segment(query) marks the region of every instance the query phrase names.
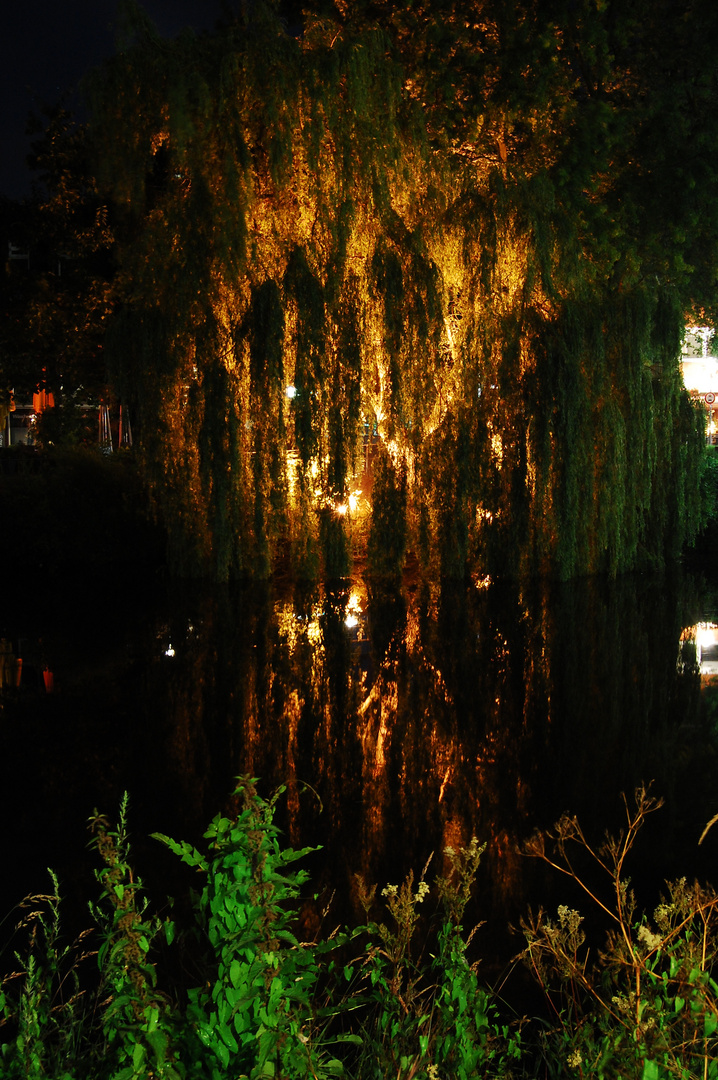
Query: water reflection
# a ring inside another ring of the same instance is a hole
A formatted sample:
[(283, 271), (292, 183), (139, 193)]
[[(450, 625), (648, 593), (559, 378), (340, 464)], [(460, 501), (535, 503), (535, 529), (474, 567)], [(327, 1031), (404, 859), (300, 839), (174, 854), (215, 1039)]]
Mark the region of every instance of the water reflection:
[[(322, 843), (325, 853), (314, 870), (320, 882), (349, 894), (356, 871), (370, 881), (394, 880), (423, 865), (430, 852), (466, 843), (473, 834), (489, 841), (486, 857), (491, 909), (504, 910), (526, 900), (526, 867), (516, 843), (569, 808), (601, 828), (616, 818), (618, 793), (652, 777), (669, 795), (700, 749), (692, 745), (701, 722), (700, 685), (694, 666), (676, 670), (675, 658), (687, 597), (678, 585), (644, 579), (524, 588), (413, 588), (404, 593), (371, 592), (361, 583), (333, 590), (302, 591), (273, 600), (269, 595), (202, 597), (188, 624), (184, 609), (169, 629), (175, 651), (170, 682), (162, 662), (148, 669), (153, 681), (148, 697), (162, 713), (167, 739), (166, 760), (198, 816), (213, 812), (212, 802), (240, 771), (261, 777), (267, 787), (287, 784), (285, 829), (292, 844)], [(684, 814), (703, 814), (674, 801), (670, 826), (677, 838), (687, 825)]]
[[(81, 676), (67, 649), (68, 625), (40, 628), (57, 691), (50, 697), (5, 693), (3, 699), (4, 811), (28, 830), (50, 812), (61, 821), (64, 808), (86, 799), (84, 815), (99, 803), (110, 812), (126, 787), (132, 792), (136, 833), (158, 829), (193, 839), (222, 804), (238, 773), (260, 776), (264, 791), (286, 784), (281, 823), (292, 845), (322, 844), (312, 866), (314, 888), (337, 891), (336, 918), (351, 916), (354, 874), (383, 885), (423, 866), (432, 850), (439, 870), (445, 848), (485, 839), (482, 914), (506, 922), (534, 896), (536, 867), (517, 853), (521, 841), (569, 809), (599, 833), (619, 819), (618, 793), (650, 778), (668, 799), (655, 849), (656, 874), (674, 872), (694, 849), (704, 823), (717, 809), (713, 792), (716, 756), (711, 715), (701, 691), (702, 638), (695, 632), (692, 659), (685, 627), (696, 626), (707, 601), (696, 581), (637, 577), (614, 582), (588, 581), (565, 585), (431, 587), (417, 583), (395, 592), (373, 589), (359, 580), (338, 588), (178, 594), (155, 602), (139, 617), (125, 620), (93, 667)], [(25, 754), (43, 775), (42, 790), (30, 796), (44, 806), (26, 818), (17, 809), (28, 796), (12, 782), (30, 771)], [(138, 850), (148, 878), (166, 868), (140, 838)], [(48, 769), (39, 726), (51, 723), (54, 770)], [(716, 860), (709, 843), (701, 857)]]

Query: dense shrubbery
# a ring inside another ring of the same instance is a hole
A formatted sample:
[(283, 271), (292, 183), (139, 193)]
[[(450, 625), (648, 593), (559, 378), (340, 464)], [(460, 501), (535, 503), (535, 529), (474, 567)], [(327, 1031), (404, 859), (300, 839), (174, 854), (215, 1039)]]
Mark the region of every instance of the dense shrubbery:
[[(16, 932), (29, 934), (29, 946), (15, 955), (19, 968), (0, 983), (1, 1074), (7, 1080), (46, 1077), (56, 1080), (158, 1078), (329, 1078), (339, 1076), (428, 1080), (499, 1076), (690, 1078), (718, 1076), (718, 986), (713, 978), (717, 895), (683, 880), (673, 884), (650, 922), (637, 911), (625, 872), (625, 860), (646, 817), (659, 804), (641, 788), (621, 834), (594, 853), (575, 819), (565, 818), (557, 825), (557, 863), (542, 837), (534, 839), (527, 852), (548, 861), (580, 883), (612, 925), (596, 960), (590, 961), (579, 913), (562, 905), (554, 922), (541, 913), (527, 921), (525, 960), (545, 992), (549, 1009), (543, 1019), (506, 1021), (497, 995), (480, 981), (466, 954), (469, 940), (461, 925), (483, 849), (474, 838), (466, 849), (445, 851), (449, 871), (431, 885), (423, 877), (383, 888), (385, 922), (369, 921), (376, 895), (359, 882), (367, 925), (308, 943), (297, 939), (298, 905), (306, 874), (292, 865), (309, 850), (282, 849), (273, 817), (276, 798), (265, 802), (248, 779), (236, 789), (241, 805), (236, 818), (216, 817), (206, 833), (204, 850), (157, 835), (199, 875), (194, 928), (181, 928), (152, 914), (129, 862), (125, 798), (117, 829), (97, 813), (89, 823), (103, 867), (97, 874), (103, 897), (94, 912), (99, 925), (99, 950), (89, 953), (87, 934), (69, 948), (61, 942), (57, 880), (51, 894), (24, 900)], [(612, 901), (582, 882), (573, 870), (571, 843), (594, 855), (613, 886)], [(92, 956), (99, 961), (99, 984), (93, 992), (83, 990), (78, 972)], [(173, 952), (182, 957), (182, 978), (167, 979)], [(427, 928), (421, 915), (436, 900), (438, 923)]]
[(86, 574), (111, 569), (114, 575), (124, 567), (156, 566), (164, 560), (163, 540), (160, 529), (149, 522), (146, 496), (131, 454), (104, 455), (96, 449), (82, 448), (44, 451), (18, 446), (0, 451), (0, 511), (4, 525), (0, 539), (0, 557), (5, 565), (17, 571), (29, 569), (36, 576), (79, 568)]

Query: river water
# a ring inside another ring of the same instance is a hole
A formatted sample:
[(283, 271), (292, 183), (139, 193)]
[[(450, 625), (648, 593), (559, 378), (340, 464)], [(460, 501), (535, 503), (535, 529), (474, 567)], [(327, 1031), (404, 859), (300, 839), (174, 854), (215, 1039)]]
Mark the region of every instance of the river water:
[[(648, 780), (667, 805), (651, 821), (635, 867), (650, 904), (660, 880), (683, 874), (717, 880), (718, 828), (697, 846), (704, 825), (718, 810), (718, 742), (710, 667), (710, 626), (718, 607), (715, 590), (701, 578), (686, 575), (519, 586), (478, 582), (440, 587), (409, 580), (396, 592), (372, 588), (359, 578), (338, 587), (215, 590), (128, 582), (84, 587), (68, 583), (14, 593), (11, 582), (3, 602), (1, 636), (23, 660), (20, 684), (0, 694), (0, 804), (3, 822), (0, 900), (5, 911), (28, 890), (46, 890), (48, 865), (58, 872), (71, 914), (95, 894), (85, 823), (95, 807), (112, 816), (127, 789), (135, 858), (154, 900), (184, 886), (173, 858), (148, 836), (156, 830), (196, 842), (214, 813), (226, 806), (236, 775), (257, 776), (263, 794), (285, 784), (277, 816), (289, 844), (322, 846), (308, 861), (317, 900), (309, 923), (334, 895), (328, 921), (357, 920), (355, 874), (381, 887), (420, 871), (433, 851), (428, 877), (443, 867), (443, 849), (467, 844), (473, 835), (486, 844), (476, 904), (487, 954), (511, 951), (508, 929), (529, 905), (553, 907), (565, 897), (564, 887), (519, 851), (534, 829), (550, 827), (564, 810), (576, 814), (591, 837), (621, 825), (621, 794)], [(701, 674), (694, 639), (698, 624), (704, 669)]]

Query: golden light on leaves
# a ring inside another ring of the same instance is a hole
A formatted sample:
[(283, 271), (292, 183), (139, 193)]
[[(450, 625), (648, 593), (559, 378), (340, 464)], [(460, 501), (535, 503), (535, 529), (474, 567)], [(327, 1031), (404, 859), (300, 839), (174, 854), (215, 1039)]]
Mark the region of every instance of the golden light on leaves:
[[(660, 390), (649, 373), (662, 365), (656, 289), (608, 289), (600, 267), (616, 265), (611, 252), (583, 258), (595, 238), (561, 209), (562, 183), (551, 172), (564, 135), (572, 138), (578, 104), (568, 83), (551, 103), (529, 101), (521, 115), (493, 96), (502, 84), (495, 68), (483, 74), (481, 116), (459, 87), (468, 114), (442, 131), (440, 105), (423, 94), (420, 69), (407, 71), (382, 35), (313, 19), (299, 42), (265, 26), (261, 60), (245, 39), (215, 38), (193, 56), (191, 93), (172, 45), (163, 61), (148, 65), (140, 138), (135, 59), (118, 60), (104, 133), (115, 173), (107, 181), (120, 202), (142, 185), (116, 284), (137, 341), (122, 354), (128, 380), (148, 406), (146, 470), (183, 567), (219, 578), (267, 575), (287, 551), (297, 573), (344, 575), (354, 556), (380, 559), (382, 572), (400, 573), (408, 549), (430, 573), (462, 578), (468, 569), (506, 575), (550, 572), (562, 576), (635, 568), (643, 557), (660, 563), (666, 552), (696, 532), (699, 509), (681, 475), (698, 467), (694, 443), (679, 462), (669, 449), (684, 426), (677, 384)], [(677, 484), (690, 503), (683, 515), (669, 514), (666, 499)], [(501, 52), (499, 24), (481, 42), (481, 48)], [(189, 378), (185, 359), (191, 352), (196, 375)], [(646, 447), (639, 462), (630, 445)]]

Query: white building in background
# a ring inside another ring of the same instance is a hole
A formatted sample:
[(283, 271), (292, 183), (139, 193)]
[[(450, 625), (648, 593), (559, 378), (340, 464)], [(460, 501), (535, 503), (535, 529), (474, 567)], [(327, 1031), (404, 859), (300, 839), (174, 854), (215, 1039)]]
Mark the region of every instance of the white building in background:
[(709, 348), (712, 343), (713, 332), (711, 328), (703, 327), (686, 328), (682, 352), (681, 366), (684, 384), (693, 397), (702, 401), (706, 409), (707, 417), (707, 438), (713, 444), (718, 443), (718, 357), (709, 353)]

